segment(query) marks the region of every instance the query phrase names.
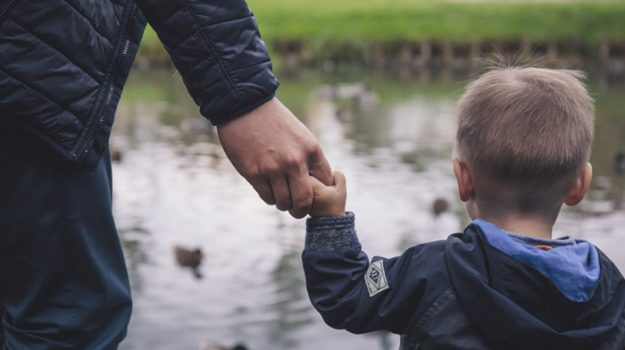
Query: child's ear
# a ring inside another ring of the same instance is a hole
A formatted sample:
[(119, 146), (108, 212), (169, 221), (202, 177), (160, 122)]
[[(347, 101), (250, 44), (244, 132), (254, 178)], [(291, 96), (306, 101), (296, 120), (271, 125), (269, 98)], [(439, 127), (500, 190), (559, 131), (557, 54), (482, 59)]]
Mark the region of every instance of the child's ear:
[(592, 167), (590, 163), (586, 163), (584, 167), (577, 178), (574, 186), (569, 193), (564, 202), (566, 205), (573, 206), (577, 205), (585, 196), (589, 188), (592, 178)]
[(461, 200), (465, 202), (474, 197), (475, 193), (475, 189), (472, 180), (467, 164), (463, 162), (458, 159), (454, 158), (453, 161), (454, 173), (457, 180), (458, 190), (459, 195)]

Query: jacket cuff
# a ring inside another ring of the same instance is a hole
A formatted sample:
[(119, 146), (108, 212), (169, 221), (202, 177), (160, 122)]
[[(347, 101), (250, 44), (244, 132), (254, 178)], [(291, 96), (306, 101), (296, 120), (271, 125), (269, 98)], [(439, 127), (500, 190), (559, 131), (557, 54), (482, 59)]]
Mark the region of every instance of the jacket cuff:
[(337, 251), (360, 250), (361, 246), (358, 240), (355, 229), (355, 214), (349, 211), (345, 216), (323, 217), (315, 217), (307, 219), (307, 231), (305, 243), (305, 250), (310, 251)]
[(244, 104), (238, 104), (229, 112), (223, 114), (217, 115), (211, 115), (201, 109), (201, 113), (207, 118), (212, 125), (217, 126), (228, 122), (244, 115), (250, 112), (264, 104), (272, 100), (275, 96), (275, 91), (278, 86), (276, 82), (275, 87), (270, 91), (268, 95), (260, 97), (255, 101), (250, 101)]

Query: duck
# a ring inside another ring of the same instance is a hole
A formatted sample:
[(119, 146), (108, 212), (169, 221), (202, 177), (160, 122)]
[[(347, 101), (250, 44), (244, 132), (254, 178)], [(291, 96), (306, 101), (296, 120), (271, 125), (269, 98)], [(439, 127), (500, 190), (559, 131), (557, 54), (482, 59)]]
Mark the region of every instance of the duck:
[(119, 150), (112, 150), (111, 153), (111, 158), (112, 162), (119, 163), (122, 161), (123, 157), (123, 155), (121, 151)]
[(175, 246), (175, 254), (176, 260), (180, 266), (187, 267), (198, 267), (201, 263), (203, 258), (203, 254), (201, 248), (190, 249), (180, 246)]
[(449, 208), (449, 203), (446, 199), (442, 198), (436, 198), (432, 204), (432, 212), (435, 217), (437, 217), (448, 210)]
[(195, 277), (198, 279), (203, 278), (198, 268), (201, 264), (203, 259), (203, 253), (201, 249), (197, 248), (191, 249), (180, 246), (175, 246), (174, 251), (176, 260), (179, 266), (191, 268)]

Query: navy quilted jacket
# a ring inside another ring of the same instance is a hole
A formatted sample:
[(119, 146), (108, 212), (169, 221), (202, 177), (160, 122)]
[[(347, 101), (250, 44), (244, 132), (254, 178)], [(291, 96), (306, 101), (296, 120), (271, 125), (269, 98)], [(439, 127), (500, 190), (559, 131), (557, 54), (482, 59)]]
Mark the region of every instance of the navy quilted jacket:
[(212, 123), (218, 124), (250, 111), (273, 97), (278, 83), (271, 70), (271, 64), (251, 11), (243, 0), (0, 0), (0, 122), (17, 123), (40, 137), (69, 161), (95, 165), (106, 146), (122, 89), (134, 59), (147, 20), (155, 28), (200, 110)]

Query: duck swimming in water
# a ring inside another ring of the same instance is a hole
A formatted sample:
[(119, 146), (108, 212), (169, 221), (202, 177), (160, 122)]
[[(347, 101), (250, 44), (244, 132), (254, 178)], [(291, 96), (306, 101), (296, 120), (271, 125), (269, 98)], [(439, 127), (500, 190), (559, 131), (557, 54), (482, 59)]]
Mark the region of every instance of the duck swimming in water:
[(446, 199), (442, 198), (436, 198), (432, 205), (432, 213), (433, 213), (435, 217), (437, 217), (449, 209), (449, 203)]
[(174, 251), (176, 260), (179, 266), (191, 268), (195, 277), (199, 279), (202, 276), (198, 269), (202, 262), (203, 258), (203, 253), (200, 248), (190, 249), (180, 246), (175, 246)]

